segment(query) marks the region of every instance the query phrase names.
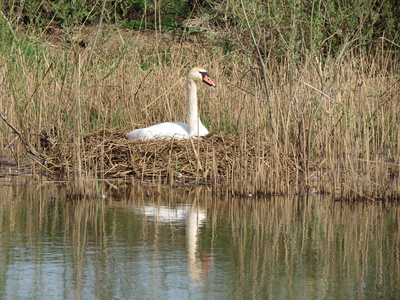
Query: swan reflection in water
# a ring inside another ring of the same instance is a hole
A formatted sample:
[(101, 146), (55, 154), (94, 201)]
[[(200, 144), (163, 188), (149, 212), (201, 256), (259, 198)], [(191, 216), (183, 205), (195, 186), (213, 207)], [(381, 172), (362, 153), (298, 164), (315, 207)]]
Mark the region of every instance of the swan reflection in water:
[(153, 205), (152, 206), (146, 205), (145, 206), (136, 208), (135, 211), (139, 212), (145, 215), (146, 217), (154, 219), (154, 222), (172, 225), (185, 225), (186, 233), (187, 268), (189, 277), (195, 280), (200, 280), (203, 278), (207, 278), (207, 274), (213, 263), (212, 254), (210, 251), (206, 251), (199, 254), (197, 253), (199, 237), (199, 230), (204, 224), (206, 220), (206, 210), (201, 208), (196, 205), (186, 205), (174, 207), (172, 208), (167, 206)]

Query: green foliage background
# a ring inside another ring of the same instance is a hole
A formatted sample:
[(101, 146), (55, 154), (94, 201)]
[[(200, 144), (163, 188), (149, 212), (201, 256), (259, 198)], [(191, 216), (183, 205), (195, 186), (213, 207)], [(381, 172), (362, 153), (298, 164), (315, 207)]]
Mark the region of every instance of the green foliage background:
[[(343, 0), (287, 0), (279, 1), (275, 0), (247, 1), (232, 0), (222, 1), (180, 0), (176, 1), (164, 0), (118, 0), (106, 2), (106, 22), (126, 28), (139, 29), (159, 29), (166, 30), (185, 29), (185, 20), (198, 17), (206, 17), (208, 24), (202, 24), (227, 31), (227, 35), (232, 34), (232, 28), (242, 33), (245, 24), (243, 16), (240, 12), (242, 3), (249, 13), (254, 31), (264, 35), (265, 48), (273, 43), (274, 47), (283, 50), (289, 46), (293, 49), (306, 47), (307, 51), (336, 51), (344, 41), (355, 39), (361, 44), (369, 44), (381, 36), (394, 41), (398, 39), (400, 15), (400, 6), (397, 0), (378, 1), (374, 0), (357, 0), (353, 1)], [(32, 30), (42, 30), (49, 26), (54, 26), (66, 28), (83, 24), (89, 25), (97, 22), (100, 14), (101, 1), (89, 0), (37, 0), (27, 1), (3, 0), (0, 5), (1, 10), (6, 18), (13, 24), (23, 25)], [(5, 22), (3, 17), (0, 22)]]

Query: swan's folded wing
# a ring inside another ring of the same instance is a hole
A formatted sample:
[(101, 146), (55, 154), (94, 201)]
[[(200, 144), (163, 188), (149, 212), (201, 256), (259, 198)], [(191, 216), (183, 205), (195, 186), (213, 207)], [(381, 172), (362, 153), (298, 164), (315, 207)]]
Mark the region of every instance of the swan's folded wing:
[(179, 122), (167, 122), (140, 129), (136, 129), (126, 134), (127, 139), (137, 139), (143, 141), (155, 139), (169, 139), (173, 138), (180, 139), (184, 139), (189, 137), (188, 132), (188, 127), (185, 123)]

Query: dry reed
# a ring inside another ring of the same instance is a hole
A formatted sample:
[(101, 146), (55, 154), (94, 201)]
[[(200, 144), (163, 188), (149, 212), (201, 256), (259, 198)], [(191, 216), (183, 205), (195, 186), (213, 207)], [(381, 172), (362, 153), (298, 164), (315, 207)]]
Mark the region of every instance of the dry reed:
[[(91, 50), (74, 44), (68, 47), (49, 38), (41, 44), (40, 67), (28, 65), (25, 55), (17, 57), (19, 71), (10, 64), (2, 68), (2, 100), (0, 109), (9, 122), (17, 128), (29, 144), (48, 157), (49, 170), (69, 180), (77, 167), (72, 158), (73, 141), (80, 140), (75, 161), (81, 161), (83, 179), (114, 177), (133, 177), (139, 181), (145, 178), (163, 179), (166, 184), (174, 184), (181, 174), (185, 182), (194, 181), (228, 185), (234, 193), (244, 194), (257, 193), (269, 195), (306, 192), (329, 193), (339, 198), (368, 199), (398, 198), (400, 193), (399, 164), (399, 101), (398, 60), (390, 52), (391, 45), (378, 45), (368, 53), (360, 55), (357, 49), (347, 51), (340, 57), (318, 59), (306, 56), (296, 69), (284, 56), (264, 62), (264, 70), (247, 67), (245, 51), (226, 52), (223, 47), (214, 45), (200, 37), (190, 37), (185, 40), (163, 32), (156, 35), (121, 30), (105, 34), (99, 40), (80, 97), (80, 107), (75, 106), (80, 66), (79, 61), (86, 61)], [(184, 79), (188, 69), (195, 65), (204, 66), (217, 84), (215, 92), (203, 86), (199, 90), (201, 119), (213, 134), (202, 140), (133, 142), (123, 139), (125, 131), (166, 121), (184, 121), (186, 89)], [(24, 151), (12, 130), (3, 124), (3, 149), (17, 149), (13, 152), (16, 161)], [(76, 40), (92, 41), (93, 31), (76, 32)], [(41, 146), (40, 138), (46, 141), (46, 149)]]

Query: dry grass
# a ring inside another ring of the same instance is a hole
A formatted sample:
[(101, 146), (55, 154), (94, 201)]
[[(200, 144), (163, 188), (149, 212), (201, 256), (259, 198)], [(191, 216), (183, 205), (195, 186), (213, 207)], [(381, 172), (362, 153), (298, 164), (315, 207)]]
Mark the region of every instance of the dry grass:
[[(78, 88), (90, 49), (51, 40), (51, 46), (43, 39), (35, 44), (40, 51), (32, 62), (24, 53), (16, 57), (16, 64), (6, 64), (1, 68), (1, 100), (0, 109), (6, 117), (39, 152), (47, 153), (50, 170), (63, 177), (79, 181), (105, 177), (134, 177), (136, 181), (153, 178), (174, 186), (180, 172), (185, 183), (194, 180), (198, 183), (227, 184), (235, 194), (284, 194), (311, 191), (331, 194), (338, 198), (367, 199), (399, 198), (400, 188), (399, 176), (400, 144), (398, 58), (391, 54), (391, 45), (381, 44), (362, 55), (354, 48), (337, 57), (304, 57), (296, 66), (283, 56), (266, 60), (264, 71), (255, 64), (252, 70), (247, 63), (246, 52), (241, 50), (226, 52), (225, 48), (200, 37), (190, 37), (186, 40), (167, 34), (146, 34), (129, 31), (106, 32), (98, 41), (82, 91), (78, 93)], [(186, 121), (186, 72), (194, 65), (206, 67), (218, 87), (214, 91), (204, 86), (199, 89), (200, 111), (203, 122), (213, 135), (202, 140), (182, 141), (155, 141), (144, 143), (128, 141), (123, 138), (124, 133), (133, 129), (167, 121)], [(12, 130), (3, 124), (2, 148), (11, 151), (17, 161), (24, 151)], [(85, 40), (90, 44), (94, 33), (90, 31), (77, 32), (74, 41)], [(42, 147), (41, 138), (46, 140), (46, 149)]]

